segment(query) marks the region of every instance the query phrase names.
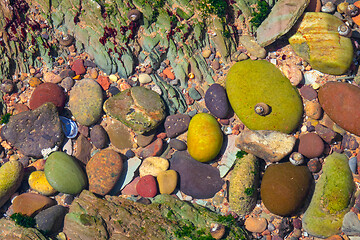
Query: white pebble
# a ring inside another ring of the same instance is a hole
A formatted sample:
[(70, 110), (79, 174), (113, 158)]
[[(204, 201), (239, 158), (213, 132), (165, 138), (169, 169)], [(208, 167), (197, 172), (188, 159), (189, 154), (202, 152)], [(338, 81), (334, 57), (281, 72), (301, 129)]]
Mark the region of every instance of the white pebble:
[(115, 82), (118, 80), (117, 76), (113, 74), (112, 73), (109, 77), (110, 81)]
[(143, 73), (139, 75), (139, 82), (143, 84), (150, 83), (152, 80), (150, 75)]

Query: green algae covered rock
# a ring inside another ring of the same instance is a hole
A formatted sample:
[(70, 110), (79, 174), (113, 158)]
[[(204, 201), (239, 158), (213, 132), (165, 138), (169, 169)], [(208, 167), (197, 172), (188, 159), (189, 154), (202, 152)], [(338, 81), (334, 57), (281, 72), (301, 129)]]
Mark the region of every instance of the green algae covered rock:
[(20, 185), (23, 178), (24, 170), (23, 166), (20, 162), (16, 161), (9, 161), (4, 164), (0, 169), (0, 207), (4, 205), (6, 201), (10, 199), (11, 195), (14, 194), (17, 189)]
[(229, 195), (229, 203), (232, 211), (236, 212), (238, 214), (248, 214), (252, 211), (256, 204), (258, 194), (257, 190), (259, 182), (259, 165), (257, 157), (251, 154), (247, 154), (246, 156), (237, 159), (233, 170), (231, 174), (230, 182)]
[[(273, 130), (287, 133), (291, 133), (298, 125), (303, 113), (303, 107), (301, 99), (297, 90), (293, 87), (288, 79), (272, 64), (264, 60), (248, 60), (239, 62), (232, 66), (227, 76), (226, 83), (226, 89), (230, 103), (235, 112), (242, 122), (249, 128), (253, 130)], [(269, 111), (261, 116), (255, 112), (255, 106), (262, 103), (267, 105)]]
[(35, 228), (28, 228), (17, 225), (14, 221), (5, 218), (1, 218), (0, 221), (0, 227), (1, 225), (0, 232), (0, 239), (4, 239), (11, 240), (9, 239), (32, 240), (47, 240), (48, 238), (43, 235), (40, 231)]
[(147, 205), (134, 202), (128, 199), (116, 196), (111, 196), (107, 195), (105, 199), (99, 198), (87, 190), (83, 190), (79, 197), (74, 200), (70, 207), (69, 212), (65, 218), (63, 231), (69, 239), (85, 239), (89, 240), (110, 239), (135, 239), (139, 240), (158, 239), (212, 239), (210, 233), (210, 227), (212, 223), (218, 223), (224, 225), (226, 230), (226, 239), (241, 240), (249, 239), (244, 229), (238, 225), (232, 216), (223, 216), (197, 204), (192, 204), (178, 199), (166, 194), (162, 194), (155, 197), (153, 203)]
[(343, 21), (333, 15), (321, 12), (306, 12), (295, 34), (289, 38), (289, 43), (297, 54), (304, 59), (315, 69), (327, 74), (340, 75), (345, 73), (352, 63), (353, 55), (353, 46), (350, 38), (339, 36), (338, 27), (343, 24)]
[(348, 159), (345, 154), (333, 153), (326, 158), (323, 168), (323, 172), (320, 178), (316, 184), (314, 193), (309, 206), (304, 215), (302, 220), (304, 229), (311, 235), (318, 237), (326, 238), (340, 233), (344, 215), (349, 211), (353, 201), (355, 186), (350, 168), (348, 164)]
[(143, 133), (151, 130), (155, 128), (164, 120), (165, 116), (165, 106), (163, 101), (159, 95), (155, 92), (151, 90), (144, 87), (132, 87), (121, 92), (105, 101), (104, 106), (104, 110), (107, 114), (116, 119), (120, 121), (130, 128), (139, 133)]

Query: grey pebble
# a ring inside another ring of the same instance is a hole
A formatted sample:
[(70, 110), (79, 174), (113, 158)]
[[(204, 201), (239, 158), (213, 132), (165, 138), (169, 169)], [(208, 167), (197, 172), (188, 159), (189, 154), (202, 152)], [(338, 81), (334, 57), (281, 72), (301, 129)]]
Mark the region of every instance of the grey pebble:
[(200, 100), (202, 97), (200, 93), (193, 87), (189, 89), (189, 96), (196, 101)]
[(170, 146), (175, 149), (179, 151), (182, 151), (187, 149), (187, 146), (185, 142), (178, 139), (171, 139), (169, 143)]
[(198, 111), (195, 109), (193, 110), (188, 112), (188, 114), (191, 118), (192, 117), (196, 115)]
[(350, 171), (351, 169), (352, 173), (356, 174), (357, 166), (357, 157), (354, 157), (350, 158), (348, 164), (349, 162)]

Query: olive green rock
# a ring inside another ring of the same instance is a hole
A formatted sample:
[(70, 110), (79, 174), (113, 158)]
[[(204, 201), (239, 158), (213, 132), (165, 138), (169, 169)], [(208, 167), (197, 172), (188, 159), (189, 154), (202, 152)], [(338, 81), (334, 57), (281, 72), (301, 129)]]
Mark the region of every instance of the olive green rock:
[(87, 178), (84, 172), (74, 158), (70, 156), (63, 152), (56, 151), (50, 154), (46, 161), (44, 170), (46, 178), (51, 186), (56, 190), (63, 193), (72, 194), (77, 194), (81, 192), (85, 188), (87, 184)]
[(0, 218), (0, 227), (1, 225), (0, 232), (0, 239), (13, 240), (48, 240), (48, 238), (43, 235), (40, 231), (35, 228), (26, 228), (16, 224), (15, 221), (8, 219), (4, 218)]
[(70, 93), (69, 101), (70, 109), (77, 122), (82, 125), (89, 126), (95, 123), (100, 119), (102, 111), (103, 97), (102, 88), (97, 82), (92, 79), (85, 79), (78, 81), (72, 89)]
[(350, 209), (353, 203), (355, 187), (355, 185), (350, 168), (349, 167), (347, 155), (337, 153), (333, 153), (326, 158), (323, 168), (323, 172), (315, 187), (314, 193), (309, 206), (302, 219), (304, 229), (310, 234), (317, 237), (326, 238), (340, 233), (344, 216)]
[[(264, 60), (244, 60), (233, 65), (227, 75), (226, 84), (226, 89), (230, 103), (236, 114), (247, 127), (253, 130), (273, 130), (287, 133), (291, 133), (298, 125), (302, 116), (303, 110), (302, 102), (299, 94), (296, 88), (292, 86), (289, 80), (272, 64)], [(254, 109), (258, 103), (265, 103), (270, 108), (270, 113), (264, 116), (257, 114)]]
[(258, 194), (257, 190), (259, 182), (259, 165), (257, 157), (251, 154), (250, 153), (240, 159), (237, 159), (233, 170), (231, 174), (230, 180), (229, 197), (229, 203), (232, 211), (236, 212), (238, 214), (248, 214), (252, 211), (256, 204)]
[(107, 114), (116, 119), (120, 121), (130, 128), (139, 133), (147, 132), (155, 128), (164, 120), (165, 116), (165, 106), (163, 101), (160, 96), (155, 92), (151, 90), (144, 87), (134, 87), (125, 90), (106, 100), (104, 104), (104, 110)]
[(304, 59), (315, 69), (327, 74), (340, 75), (345, 73), (351, 65), (353, 58), (353, 46), (350, 38), (340, 36), (338, 29), (340, 25), (344, 24), (342, 20), (333, 15), (321, 12), (306, 12), (295, 34), (289, 38), (289, 42), (295, 53)]
[(4, 205), (6, 201), (10, 199), (11, 195), (15, 192), (20, 185), (23, 178), (24, 171), (23, 166), (20, 162), (16, 161), (9, 161), (4, 164), (4, 165), (0, 167), (0, 207)]

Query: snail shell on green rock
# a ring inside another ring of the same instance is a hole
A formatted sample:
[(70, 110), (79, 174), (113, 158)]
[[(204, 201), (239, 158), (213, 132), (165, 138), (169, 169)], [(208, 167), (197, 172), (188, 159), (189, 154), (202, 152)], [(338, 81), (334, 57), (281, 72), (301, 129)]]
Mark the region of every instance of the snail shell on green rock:
[(352, 33), (352, 31), (349, 26), (345, 24), (341, 24), (338, 28), (338, 31), (340, 35), (346, 37), (350, 37)]
[(140, 11), (136, 9), (133, 9), (129, 11), (127, 15), (128, 19), (133, 22), (134, 22), (140, 19), (141, 15), (141, 12)]
[(270, 106), (265, 103), (264, 103), (260, 102), (262, 103), (257, 103), (254, 108), (255, 113), (261, 116), (265, 116), (269, 114), (270, 114), (271, 110)]

